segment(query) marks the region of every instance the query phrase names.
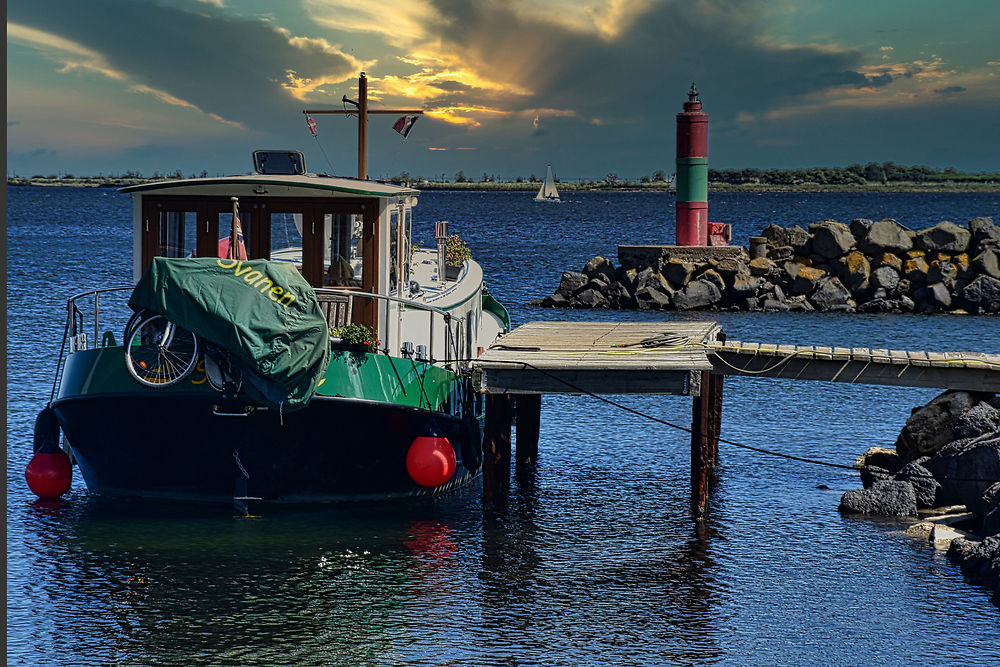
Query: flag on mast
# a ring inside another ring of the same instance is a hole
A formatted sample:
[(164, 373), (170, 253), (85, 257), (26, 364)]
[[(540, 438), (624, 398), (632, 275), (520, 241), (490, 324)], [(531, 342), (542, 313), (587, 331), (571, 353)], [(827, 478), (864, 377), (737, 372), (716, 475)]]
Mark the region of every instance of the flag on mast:
[(310, 116), (306, 116), (306, 120), (309, 130), (313, 136), (317, 136), (317, 126), (315, 120)]
[(246, 251), (243, 233), (238, 211), (238, 197), (232, 197), (233, 207), (233, 212), (230, 236), (221, 238), (218, 243), (218, 256), (221, 258), (232, 259), (247, 260), (248, 256)]
[(403, 115), (394, 122), (393, 129), (398, 133), (402, 135), (404, 139), (407, 137), (414, 123), (420, 117), (417, 115)]

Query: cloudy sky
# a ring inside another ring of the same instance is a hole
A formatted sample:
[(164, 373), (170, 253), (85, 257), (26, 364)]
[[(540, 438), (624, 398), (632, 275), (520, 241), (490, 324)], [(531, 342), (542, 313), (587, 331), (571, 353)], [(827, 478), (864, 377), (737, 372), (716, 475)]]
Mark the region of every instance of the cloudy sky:
[(302, 149), (310, 169), (352, 176), (356, 168), (356, 119), (317, 115), (318, 140), (307, 132), (303, 108), (343, 108), (341, 96), (355, 97), (359, 72), (368, 73), (371, 107), (425, 109), (406, 142), (391, 129), (393, 116), (370, 117), (369, 176), (409, 174), (509, 178), (543, 173), (548, 162), (562, 179), (600, 178), (612, 171), (627, 179), (674, 168), (675, 120), (693, 81), (711, 119), (710, 164), (716, 168), (844, 166), (873, 160), (980, 171), (997, 171), (1000, 142), (1000, 2), (992, 0), (375, 0), (9, 0), (7, 4), (7, 174), (165, 172), (243, 173), (249, 169), (251, 151), (260, 148)]

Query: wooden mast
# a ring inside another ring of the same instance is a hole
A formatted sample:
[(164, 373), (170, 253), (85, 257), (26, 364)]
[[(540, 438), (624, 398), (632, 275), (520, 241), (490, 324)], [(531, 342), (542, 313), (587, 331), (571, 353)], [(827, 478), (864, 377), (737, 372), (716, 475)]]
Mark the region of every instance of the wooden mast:
[(419, 115), (423, 114), (423, 110), (417, 109), (369, 109), (367, 95), (367, 78), (365, 73), (361, 72), (358, 85), (359, 97), (357, 101), (349, 99), (346, 95), (342, 98), (344, 103), (348, 103), (354, 106), (357, 110), (333, 110), (311, 109), (303, 110), (303, 114), (331, 114), (344, 115), (357, 114), (359, 119), (358, 126), (358, 178), (363, 180), (367, 179), (367, 134), (368, 114), (382, 114)]

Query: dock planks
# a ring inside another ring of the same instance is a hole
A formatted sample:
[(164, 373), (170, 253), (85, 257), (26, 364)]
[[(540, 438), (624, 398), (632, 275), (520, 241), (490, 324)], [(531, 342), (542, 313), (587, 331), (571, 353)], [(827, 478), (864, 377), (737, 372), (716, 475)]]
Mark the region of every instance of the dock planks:
[(837, 348), (785, 345), (775, 346), (729, 340), (709, 342), (707, 346), (712, 350), (711, 359), (717, 374), (886, 385), (956, 389), (972, 391), (1000, 392), (1000, 355), (971, 352), (937, 352), (858, 348)]
[[(713, 322), (530, 322), (502, 337), (474, 362), (478, 390), (489, 393), (533, 393), (674, 394), (699, 396), (701, 371), (724, 375), (738, 375), (789, 379), (1000, 392), (1000, 355), (969, 352), (936, 352), (726, 341), (719, 326)], [(642, 341), (659, 340), (663, 345), (645, 347)]]
[[(716, 340), (722, 330), (713, 322), (530, 322), (509, 333), (488, 348), (473, 364), (477, 379), (477, 390), (489, 393), (541, 393), (668, 394), (696, 395), (700, 381), (692, 374), (713, 370), (706, 343)], [(656, 345), (643, 346), (644, 342), (657, 341)]]

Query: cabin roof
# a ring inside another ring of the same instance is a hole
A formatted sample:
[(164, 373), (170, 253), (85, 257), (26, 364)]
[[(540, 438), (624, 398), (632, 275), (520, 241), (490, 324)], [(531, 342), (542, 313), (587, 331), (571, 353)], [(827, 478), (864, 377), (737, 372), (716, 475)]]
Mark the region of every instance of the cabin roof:
[(297, 175), (250, 174), (233, 176), (169, 180), (124, 187), (119, 190), (126, 193), (140, 192), (151, 192), (164, 190), (239, 185), (283, 186), (291, 188), (313, 189), (358, 196), (382, 197), (387, 198), (420, 194), (416, 189), (366, 180), (311, 174)]

